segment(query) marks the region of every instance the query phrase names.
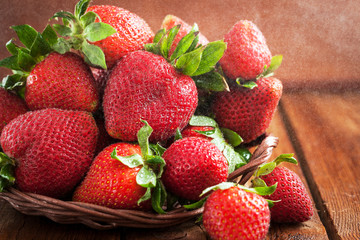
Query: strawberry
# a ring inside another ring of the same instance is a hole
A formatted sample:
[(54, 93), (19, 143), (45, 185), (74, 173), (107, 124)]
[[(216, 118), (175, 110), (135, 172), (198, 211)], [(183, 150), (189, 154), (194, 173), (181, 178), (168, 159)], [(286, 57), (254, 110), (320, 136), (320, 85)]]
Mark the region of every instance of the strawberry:
[[(165, 213), (161, 207), (164, 203), (163, 197), (165, 193), (161, 183), (158, 179), (161, 177), (165, 163), (161, 157), (153, 154), (148, 141), (149, 137), (153, 131), (146, 121), (142, 121), (145, 125), (138, 131), (138, 144), (126, 143), (122, 142), (113, 144), (107, 147), (97, 155), (82, 183), (78, 186), (73, 195), (73, 200), (83, 202), (114, 208), (127, 209), (135, 209), (150, 210), (152, 205), (154, 210), (160, 213)], [(149, 201), (153, 192), (156, 200)]]
[(264, 180), (267, 185), (271, 185), (277, 182), (278, 186), (277, 190), (271, 195), (266, 198), (273, 200), (280, 200), (279, 202), (275, 202), (274, 206), (271, 209), (271, 220), (275, 222), (304, 222), (308, 220), (312, 217), (313, 213), (313, 209), (312, 202), (308, 194), (304, 185), (299, 177), (292, 171), (287, 168), (283, 167), (276, 167), (271, 173), (267, 175), (261, 176), (261, 179)]
[(311, 199), (302, 181), (296, 173), (285, 167), (279, 167), (278, 165), (283, 162), (288, 162), (297, 164), (297, 160), (293, 158), (293, 154), (282, 154), (271, 162), (261, 165), (255, 173), (255, 177), (252, 181), (255, 187), (259, 186), (263, 187), (269, 185), (277, 184), (277, 188), (271, 195), (265, 196), (266, 198), (274, 201), (274, 205), (271, 209), (271, 221), (282, 223), (287, 222), (304, 222), (310, 219), (313, 214), (313, 207)]
[(136, 177), (141, 167), (130, 168), (118, 160), (112, 158), (111, 155), (115, 148), (118, 156), (129, 156), (135, 154), (141, 154), (141, 150), (139, 145), (127, 143), (116, 143), (107, 147), (100, 152), (94, 160), (85, 178), (79, 187), (78, 186), (73, 195), (73, 200), (81, 202), (91, 203), (112, 208), (131, 209), (142, 209), (149, 210), (150, 206), (149, 201), (145, 202), (138, 206), (137, 202), (145, 193), (147, 189), (137, 184)]
[(57, 108), (73, 110), (79, 110), (93, 112), (97, 109), (99, 102), (98, 93), (96, 89), (94, 79), (89, 68), (82, 59), (82, 58), (74, 53), (69, 52), (64, 54), (60, 54), (56, 52), (52, 52), (42, 61), (33, 68), (26, 80), (25, 100), (30, 109), (33, 110), (47, 108)]
[(203, 138), (195, 137), (188, 137), (175, 142), (164, 152), (163, 157), (166, 163), (166, 167), (162, 176), (162, 180), (166, 189), (175, 195), (184, 199), (191, 200), (199, 200), (201, 192), (205, 189), (216, 184), (226, 181), (228, 174), (228, 164), (226, 159), (222, 153), (216, 145)]
[(76, 111), (47, 108), (42, 110), (31, 111), (19, 116), (6, 125), (1, 134), (0, 142), (4, 152), (9, 158), (15, 160), (15, 172), (16, 186), (22, 191), (35, 193), (58, 198), (63, 197), (72, 191), (74, 187), (78, 184), (88, 169), (92, 161), (96, 145), (98, 135), (98, 131), (95, 121), (90, 113), (81, 111)]
[[(177, 45), (181, 39), (193, 29), (194, 28), (178, 17), (173, 15), (167, 15), (164, 19), (161, 25), (161, 28), (164, 29), (169, 30), (177, 25), (181, 25), (181, 26), (177, 35), (175, 38), (170, 50), (170, 53), (173, 53)], [(203, 34), (199, 33), (198, 36), (198, 44), (205, 45), (206, 45), (210, 42), (208, 40)], [(194, 24), (196, 29), (197, 28), (197, 24)]]
[[(5, 89), (16, 91), (19, 95), (24, 97), (27, 104), (31, 111), (46, 108), (55, 108), (93, 112), (97, 110), (99, 103), (99, 98), (95, 83), (89, 67), (80, 56), (72, 52), (62, 51), (61, 43), (65, 44), (56, 35), (55, 31), (49, 25), (41, 34), (29, 25), (20, 25), (12, 27), (25, 47), (17, 46), (12, 40), (8, 42), (7, 47), (9, 52), (14, 55), (0, 61), (0, 66), (9, 68), (13, 70), (14, 74), (6, 77), (2, 80), (2, 85)], [(60, 48), (60, 53), (53, 50)]]
[(223, 56), (220, 60), (220, 64), (226, 76), (232, 79), (241, 78), (247, 80), (254, 79), (263, 72), (265, 67), (270, 65), (272, 56), (265, 39), (262, 33), (253, 22), (245, 20), (241, 20), (236, 23), (233, 26), (224, 37), (224, 40), (227, 44), (227, 48)]
[(110, 69), (115, 63), (115, 62), (125, 55), (133, 51), (139, 50), (143, 49), (145, 43), (150, 43), (154, 36), (153, 32), (147, 23), (140, 17), (134, 13), (116, 6), (104, 5), (95, 5), (89, 7), (87, 11), (93, 12), (97, 14), (103, 23), (107, 23), (116, 29), (116, 33), (105, 39), (94, 42), (95, 45), (100, 47), (104, 52), (106, 59), (107, 65)]
[(250, 239), (248, 240), (264, 239), (268, 231), (270, 224), (270, 212), (267, 201), (259, 195), (253, 192), (248, 192), (237, 186), (233, 186), (225, 189), (217, 189), (212, 193), (205, 202), (203, 214), (203, 224), (207, 232), (212, 239), (229, 239)]
[(14, 94), (0, 87), (0, 100), (1, 98), (0, 105), (0, 135), (1, 133), (3, 128), (13, 119), (22, 114), (27, 113), (28, 109), (25, 103), (21, 98)]
[(103, 116), (99, 115), (94, 115), (94, 118), (96, 122), (97, 126), (99, 130), (99, 135), (96, 148), (95, 155), (96, 155), (101, 152), (104, 148), (116, 142), (117, 142), (117, 140), (111, 137), (107, 132), (105, 128), (105, 124)]
[(273, 77), (269, 77), (265, 78), (261, 78), (256, 81), (257, 87), (251, 89), (239, 86), (234, 83), (230, 84), (230, 92), (219, 92), (215, 94), (212, 104), (212, 110), (219, 125), (232, 130), (239, 134), (243, 139), (245, 143), (251, 142), (264, 133), (269, 126), (271, 122), (282, 94), (282, 85), (281, 81)]
[(140, 121), (142, 119), (146, 120), (153, 128), (154, 132), (151, 136), (151, 141), (158, 141), (165, 140), (174, 135), (177, 128), (181, 129), (185, 127), (196, 108), (197, 104), (197, 90), (194, 82), (190, 77), (179, 73), (162, 57), (149, 52), (141, 51), (135, 51), (123, 57), (113, 69), (109, 76), (103, 99), (103, 107), (104, 111), (106, 128), (108, 132), (112, 137), (126, 141), (136, 141), (136, 134), (142, 125)]
[(145, 120), (150, 124), (154, 131), (150, 138), (153, 142), (166, 140), (175, 135), (177, 129), (184, 129), (197, 107), (197, 91), (196, 84), (190, 76), (203, 74), (211, 71), (226, 47), (222, 41), (211, 43), (205, 47), (195, 49), (196, 46), (192, 45), (196, 36), (194, 30), (185, 36), (173, 53), (169, 55), (171, 45), (180, 27), (175, 27), (168, 32), (162, 31), (158, 32), (154, 39), (154, 43), (145, 45), (146, 51), (139, 50), (128, 54), (118, 61), (111, 71), (107, 81), (103, 101), (106, 129), (112, 137), (126, 141), (135, 141), (137, 132), (141, 127), (141, 119)]

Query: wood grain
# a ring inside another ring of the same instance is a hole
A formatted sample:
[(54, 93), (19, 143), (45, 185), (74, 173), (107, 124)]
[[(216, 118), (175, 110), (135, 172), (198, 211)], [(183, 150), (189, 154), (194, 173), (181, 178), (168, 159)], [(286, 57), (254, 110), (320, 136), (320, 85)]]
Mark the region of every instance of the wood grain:
[[(318, 215), (314, 200), (313, 199), (314, 212), (314, 216), (308, 221), (303, 223), (293, 224), (271, 224), (270, 232), (267, 237), (268, 240), (276, 240), (299, 239), (309, 239), (323, 240), (328, 239), (326, 231)], [(278, 147), (274, 149), (273, 154), (271, 160), (284, 153), (295, 153), (294, 157), (298, 159), (297, 153), (293, 147), (293, 143), (290, 141), (290, 137), (288, 132), (284, 125), (281, 112), (278, 111), (273, 120), (268, 130), (268, 132), (273, 134), (279, 138), (279, 142)], [(302, 166), (301, 161), (298, 165), (287, 163), (280, 164), (290, 169), (296, 173), (300, 178), (306, 187), (309, 194), (311, 194), (304, 175), (301, 168)]]
[(343, 93), (343, 95), (314, 92), (285, 95), (282, 100), (282, 105), (292, 140), (297, 146), (296, 150), (303, 165), (304, 172), (322, 218), (331, 239), (360, 239), (360, 233), (360, 181), (358, 175), (360, 168), (359, 160), (360, 150), (359, 146), (360, 134), (360, 91)]

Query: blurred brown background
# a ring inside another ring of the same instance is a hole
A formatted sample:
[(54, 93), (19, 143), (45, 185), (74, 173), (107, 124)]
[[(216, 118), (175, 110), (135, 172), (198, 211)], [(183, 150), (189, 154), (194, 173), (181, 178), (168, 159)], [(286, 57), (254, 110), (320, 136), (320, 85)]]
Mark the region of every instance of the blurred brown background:
[[(164, 17), (168, 14), (173, 14), (181, 18), (190, 24), (196, 22), (199, 26), (201, 31), (210, 41), (221, 39), (237, 20), (246, 19), (253, 21), (260, 29), (266, 38), (273, 55), (280, 54), (284, 56), (283, 65), (277, 70), (276, 76), (282, 80), (286, 88), (311, 87), (320, 88), (324, 87), (335, 88), (347, 88), (360, 87), (360, 69), (358, 65), (360, 61), (360, 1), (351, 1), (339, 0), (335, 1), (319, 0), (290, 1), (282, 0), (278, 1), (212, 0), (191, 1), (183, 0), (174, 1), (164, 0), (93, 0), (92, 4), (113, 4), (134, 12), (146, 20), (155, 33), (158, 30)], [(50, 1), (18, 0), (0, 0), (1, 4), (0, 15), (0, 58), (9, 56), (4, 44), (16, 34), (8, 27), (12, 25), (29, 24), (40, 31), (45, 27), (53, 13), (60, 10), (67, 10), (72, 12), (77, 0)], [(0, 78), (6, 74), (6, 69), (0, 69)]]

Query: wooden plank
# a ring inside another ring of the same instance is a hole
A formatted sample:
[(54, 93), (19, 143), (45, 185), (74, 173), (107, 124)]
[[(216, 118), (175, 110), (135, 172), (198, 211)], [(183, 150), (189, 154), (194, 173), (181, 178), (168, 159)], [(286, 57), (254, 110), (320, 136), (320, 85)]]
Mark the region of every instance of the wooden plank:
[(281, 107), (284, 112), (287, 126), (291, 132), (290, 136), (295, 144), (306, 177), (314, 198), (320, 211), (320, 215), (331, 239), (360, 239), (360, 181), (358, 175), (360, 168), (359, 160), (360, 152), (359, 144), (360, 136), (360, 91), (353, 91), (340, 94), (315, 92), (286, 94), (283, 98)]
[[(328, 239), (325, 229), (321, 222), (315, 207), (314, 203), (314, 216), (308, 221), (303, 223), (295, 224), (272, 224), (268, 235), (267, 239), (279, 240), (280, 239), (286, 240), (287, 239)], [(279, 143), (277, 147), (273, 152), (272, 159), (283, 153), (295, 153), (294, 158), (299, 159), (290, 140), (289, 134), (284, 126), (280, 111), (278, 111), (273, 120), (268, 131), (279, 138)], [(280, 164), (294, 171), (301, 179), (305, 185), (307, 189), (309, 194), (310, 194), (309, 188), (303, 173), (301, 169), (301, 163), (297, 165), (286, 163)]]

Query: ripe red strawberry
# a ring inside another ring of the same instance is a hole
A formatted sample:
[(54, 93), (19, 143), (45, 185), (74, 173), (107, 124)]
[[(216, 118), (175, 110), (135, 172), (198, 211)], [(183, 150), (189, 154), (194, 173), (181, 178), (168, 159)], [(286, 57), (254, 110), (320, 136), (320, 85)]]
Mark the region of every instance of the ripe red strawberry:
[(126, 141), (135, 141), (137, 137), (136, 135), (142, 125), (141, 119), (146, 120), (154, 131), (150, 137), (151, 141), (160, 141), (168, 139), (175, 134), (177, 128), (184, 128), (195, 111), (197, 104), (197, 91), (195, 83), (190, 77), (180, 73), (162, 57), (149, 52), (141, 51), (136, 51), (130, 53), (122, 58), (114, 68), (109, 76), (103, 99), (103, 107), (104, 111), (106, 128), (108, 132), (112, 137)]
[[(168, 30), (174, 27), (175, 26), (180, 24), (181, 26), (177, 35), (175, 38), (170, 50), (170, 53), (173, 53), (180, 40), (187, 34), (191, 31), (193, 27), (178, 17), (173, 15), (167, 15), (164, 19), (162, 23), (161, 28)], [(199, 33), (198, 35), (199, 39), (198, 44), (205, 45), (206, 45), (210, 42), (208, 40), (203, 34)]]
[(74, 191), (73, 200), (83, 202), (95, 204), (112, 208), (131, 209), (142, 209), (149, 210), (151, 207), (150, 201), (142, 202), (139, 206), (137, 202), (145, 193), (147, 189), (137, 184), (136, 177), (141, 167), (130, 168), (118, 160), (111, 157), (111, 153), (116, 149), (117, 154), (120, 156), (129, 156), (135, 154), (141, 154), (141, 150), (139, 145), (127, 143), (116, 143), (107, 147), (102, 151), (98, 155), (93, 162), (85, 178), (78, 188)]
[(95, 156), (99, 153), (106, 147), (118, 141), (117, 140), (117, 139), (112, 138), (107, 132), (105, 128), (105, 123), (103, 117), (104, 116), (95, 115), (94, 118), (96, 122), (97, 126), (99, 130), (99, 134), (96, 148), (95, 152)]
[(1, 135), (0, 142), (4, 152), (7, 156), (15, 160), (16, 164), (15, 171), (16, 185), (21, 191), (36, 193), (58, 198), (63, 197), (72, 191), (74, 187), (78, 184), (88, 169), (92, 161), (96, 145), (98, 135), (98, 131), (95, 121), (90, 113), (81, 111), (64, 110), (48, 108), (43, 110), (31, 111), (19, 116), (11, 121), (3, 130)]
[(245, 20), (241, 20), (234, 25), (224, 37), (224, 40), (227, 44), (227, 48), (223, 56), (220, 61), (220, 64), (226, 76), (232, 79), (241, 78), (247, 80), (253, 79), (263, 72), (265, 66), (269, 66), (271, 61), (272, 56), (265, 39), (262, 33), (253, 22)]
[(222, 153), (216, 145), (205, 139), (196, 137), (188, 137), (176, 141), (164, 152), (163, 157), (166, 163), (165, 169), (162, 176), (162, 180), (167, 190), (177, 196), (189, 200), (200, 200), (200, 195), (205, 188), (218, 184), (227, 180), (228, 172), (228, 164), (226, 159)]
[(46, 108), (57, 108), (71, 110), (77, 110), (93, 112), (97, 110), (99, 102), (99, 97), (92, 74), (90, 69), (82, 59), (80, 56), (70, 52), (63, 54), (52, 52), (42, 61), (34, 67), (27, 78), (25, 93), (25, 100), (30, 109), (34, 110)]
[(25, 103), (21, 98), (10, 92), (5, 90), (5, 89), (0, 87), (0, 113), (1, 111), (0, 118), (0, 135), (1, 133), (3, 128), (13, 119), (22, 114), (27, 113), (28, 109)]
[(115, 63), (119, 59), (130, 52), (143, 49), (144, 44), (151, 42), (152, 38), (154, 37), (154, 33), (146, 22), (136, 14), (122, 8), (116, 6), (104, 5), (96, 5), (88, 7), (88, 11), (97, 13), (102, 22), (111, 25), (116, 31), (116, 33), (102, 40), (94, 42), (94, 44), (100, 47), (104, 52), (108, 68), (111, 68)]
[(232, 130), (239, 134), (243, 139), (245, 143), (251, 142), (264, 133), (270, 124), (282, 94), (282, 84), (280, 80), (271, 77), (257, 79), (256, 83), (258, 86), (252, 89), (241, 87), (235, 84), (230, 84), (230, 92), (217, 92), (213, 99), (212, 108), (216, 120), (221, 127), (227, 128)]
[(308, 194), (304, 185), (299, 177), (292, 171), (287, 168), (283, 167), (276, 167), (272, 172), (266, 175), (259, 177), (268, 185), (272, 185), (278, 182), (277, 188), (274, 193), (273, 193), (265, 198), (276, 201), (281, 200), (278, 202), (274, 202), (274, 206), (270, 209), (271, 211), (271, 220), (275, 222), (304, 222), (308, 220), (312, 217), (313, 213), (313, 209), (312, 202)]
[(236, 186), (234, 186), (227, 189), (218, 189), (211, 194), (205, 202), (203, 214), (203, 223), (206, 230), (212, 239), (225, 239), (229, 240), (236, 239), (250, 239), (248, 240), (264, 239), (268, 231), (270, 224), (270, 213), (268, 204), (264, 198), (254, 193), (245, 191)]

